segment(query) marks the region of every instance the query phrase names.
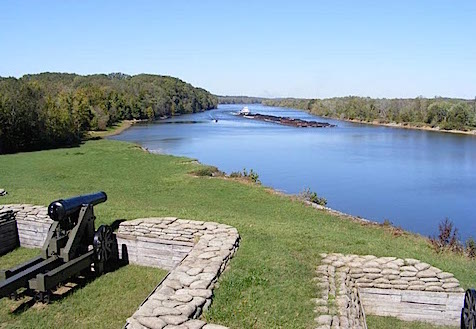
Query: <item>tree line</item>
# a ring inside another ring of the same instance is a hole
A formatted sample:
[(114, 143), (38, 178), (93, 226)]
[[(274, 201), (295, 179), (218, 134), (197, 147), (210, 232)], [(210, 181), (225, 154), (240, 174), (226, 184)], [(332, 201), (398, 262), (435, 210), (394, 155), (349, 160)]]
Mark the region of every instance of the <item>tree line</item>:
[(0, 78), (0, 154), (41, 149), (75, 144), (79, 143), (88, 130), (104, 130), (121, 120), (142, 119), (152, 120), (163, 117), (203, 111), (217, 107), (217, 98), (204, 89), (197, 88), (176, 78), (164, 76), (143, 74), (132, 76), (121, 73), (101, 74), (84, 76), (75, 74), (55, 73), (43, 73), (32, 75), (26, 75), (20, 78)]
[(258, 97), (244, 96), (230, 96), (226, 95), (228, 96), (217, 96), (218, 102), (220, 104), (256, 104), (261, 103), (267, 99), (265, 98)]
[(437, 127), (446, 130), (452, 129), (465, 131), (476, 129), (476, 101), (445, 98), (427, 98), (419, 97), (412, 99), (375, 99), (360, 97), (350, 96), (325, 99), (296, 99), (292, 98), (280, 99), (268, 99), (262, 102), (266, 105), (298, 108), (320, 116), (349, 120), (358, 120), (366, 122), (389, 123), (400, 123), (405, 125)]

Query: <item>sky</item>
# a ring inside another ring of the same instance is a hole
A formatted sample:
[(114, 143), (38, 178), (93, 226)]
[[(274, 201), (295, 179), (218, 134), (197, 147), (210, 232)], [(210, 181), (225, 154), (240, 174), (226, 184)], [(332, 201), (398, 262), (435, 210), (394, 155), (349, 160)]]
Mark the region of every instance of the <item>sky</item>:
[(321, 98), (352, 95), (386, 98), (400, 97), (435, 96), (470, 98), (476, 97), (476, 1), (338, 1), (225, 1), (139, 1), (76, 1), (70, 0), (52, 1), (0, 0), (0, 76), (21, 76), (28, 73), (51, 72), (69, 72), (83, 74), (122, 72), (129, 74), (147, 73), (174, 76), (219, 95), (245, 95), (267, 97)]

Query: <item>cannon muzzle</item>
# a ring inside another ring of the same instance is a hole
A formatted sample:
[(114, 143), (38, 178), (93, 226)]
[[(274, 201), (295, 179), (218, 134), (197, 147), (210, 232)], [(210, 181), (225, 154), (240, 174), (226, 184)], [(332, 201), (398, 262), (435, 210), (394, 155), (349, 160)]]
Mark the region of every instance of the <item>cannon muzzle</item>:
[(84, 204), (90, 204), (94, 206), (107, 200), (107, 196), (105, 192), (98, 192), (96, 193), (82, 195), (74, 197), (67, 199), (62, 199), (52, 202), (48, 207), (48, 213), (49, 217), (55, 221), (62, 221), (69, 216), (79, 211)]

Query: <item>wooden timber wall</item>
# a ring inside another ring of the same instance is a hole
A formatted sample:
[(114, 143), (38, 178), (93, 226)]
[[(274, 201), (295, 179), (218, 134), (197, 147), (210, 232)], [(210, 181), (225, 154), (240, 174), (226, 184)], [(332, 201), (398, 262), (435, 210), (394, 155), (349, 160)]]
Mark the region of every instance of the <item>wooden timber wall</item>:
[(5, 210), (1, 209), (0, 212), (0, 256), (14, 249), (19, 246), (18, 234), (17, 229), (15, 218), (15, 213), (10, 210)]
[(434, 323), (440, 325), (444, 325), (453, 326), (459, 324), (460, 320), (461, 310), (463, 306), (464, 297), (464, 293), (453, 293), (389, 289), (367, 288), (362, 288), (360, 291), (361, 300), (367, 314), (371, 314), (381, 316), (391, 316), (406, 321), (420, 321)]
[(180, 263), (191, 251), (200, 237), (208, 231), (206, 230), (216, 229), (213, 225), (205, 222), (172, 218), (149, 218), (145, 219), (138, 219), (121, 223), (116, 235), (119, 248), (120, 257), (122, 258), (122, 249), (126, 245), (128, 256), (128, 262), (140, 265), (160, 268), (170, 270)]
[(46, 239), (48, 231), (53, 221), (47, 216), (47, 208), (43, 206), (37, 206), (25, 204), (12, 204), (8, 205), (0, 205), (0, 212), (5, 211), (13, 211), (16, 222), (16, 226), (18, 230), (18, 234), (19, 242), (22, 247), (33, 248), (37, 248), (42, 247)]

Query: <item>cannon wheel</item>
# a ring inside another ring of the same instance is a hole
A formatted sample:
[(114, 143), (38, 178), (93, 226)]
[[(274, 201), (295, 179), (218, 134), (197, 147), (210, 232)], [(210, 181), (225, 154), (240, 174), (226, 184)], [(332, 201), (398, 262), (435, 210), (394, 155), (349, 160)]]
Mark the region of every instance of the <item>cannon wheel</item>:
[(112, 253), (112, 249), (114, 241), (113, 236), (113, 231), (111, 227), (107, 225), (101, 225), (96, 232), (94, 236), (93, 244), (97, 261), (103, 264), (107, 262), (110, 257)]
[(461, 329), (476, 329), (476, 291), (473, 289), (468, 289), (465, 294), (464, 301), (464, 306), (461, 313)]

